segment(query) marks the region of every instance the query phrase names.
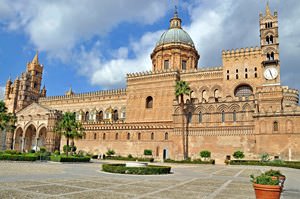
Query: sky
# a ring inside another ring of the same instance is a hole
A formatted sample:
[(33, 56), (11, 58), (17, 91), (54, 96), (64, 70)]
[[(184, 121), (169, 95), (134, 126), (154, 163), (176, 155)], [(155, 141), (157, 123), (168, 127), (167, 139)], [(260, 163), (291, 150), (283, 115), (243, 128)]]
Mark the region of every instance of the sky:
[[(183, 22), (183, 27), (191, 36), (201, 57), (197, 68), (205, 67), (222, 66), (221, 58), (222, 50), (259, 46), (259, 12), (265, 12), (266, 0), (165, 0), (74, 0), (26, 0), (20, 1), (0, 0), (0, 99), (3, 98), (5, 84), (9, 76), (14, 80), (19, 75), (26, 69), (26, 63), (30, 61), (38, 50), (40, 63), (44, 65), (43, 84), (47, 87), (47, 96), (62, 95), (71, 87), (75, 93), (126, 87), (126, 73), (151, 70), (151, 64), (150, 55), (161, 34), (168, 28), (170, 19), (174, 12), (174, 5), (178, 4), (179, 16)], [(279, 28), (281, 75), (281, 83), (292, 88), (300, 89), (300, 66), (298, 58), (300, 50), (300, 0), (270, 0), (271, 11), (277, 10), (279, 17)]]

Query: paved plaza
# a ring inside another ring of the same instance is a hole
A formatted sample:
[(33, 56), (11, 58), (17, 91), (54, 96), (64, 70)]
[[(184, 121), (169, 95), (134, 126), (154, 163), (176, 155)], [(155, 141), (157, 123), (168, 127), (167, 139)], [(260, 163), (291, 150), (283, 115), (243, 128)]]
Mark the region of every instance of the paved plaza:
[[(111, 199), (132, 198), (155, 199), (163, 198), (178, 199), (182, 198), (186, 199), (199, 198), (234, 199), (250, 199), (255, 198), (255, 194), (249, 179), (249, 174), (258, 174), (265, 170), (270, 169), (270, 167), (236, 166), (206, 165), (184, 165), (172, 164), (172, 170), (173, 174), (156, 176), (139, 176), (133, 175), (111, 174), (105, 173), (101, 171), (101, 162), (74, 164), (66, 164), (47, 162), (38, 163), (20, 162), (10, 162), (0, 161), (0, 199), (13, 198), (70, 198), (74, 199), (85, 198), (106, 198)], [(287, 177), (286, 185), (282, 194), (282, 198), (287, 199), (300, 199), (300, 170), (285, 168), (279, 168)]]

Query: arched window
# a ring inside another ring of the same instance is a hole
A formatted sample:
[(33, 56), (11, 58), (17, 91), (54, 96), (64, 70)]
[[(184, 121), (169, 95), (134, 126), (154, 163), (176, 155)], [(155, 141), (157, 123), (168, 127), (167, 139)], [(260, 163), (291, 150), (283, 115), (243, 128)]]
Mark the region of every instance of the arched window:
[(168, 140), (168, 132), (166, 132), (165, 135), (165, 140)]
[(154, 133), (152, 131), (151, 136), (151, 140), (154, 140)]
[(103, 119), (103, 111), (100, 111), (98, 114), (98, 121), (102, 121)]
[(130, 133), (127, 133), (127, 140), (130, 140)]
[(150, 96), (149, 95), (146, 99), (146, 108), (153, 108), (153, 98)]
[(102, 138), (104, 141), (106, 138), (106, 134), (104, 132)]
[(85, 114), (85, 121), (88, 121), (89, 119), (89, 114), (88, 110)]
[(251, 96), (253, 92), (251, 87), (248, 85), (243, 85), (239, 86), (236, 88), (234, 93), (236, 97), (247, 97)]
[(266, 30), (268, 27), (266, 22), (265, 25)]
[(271, 54), (267, 53), (267, 61), (271, 60), (270, 59), (270, 55)]
[(182, 70), (186, 70), (186, 66), (187, 62), (186, 60), (182, 60)]
[(138, 140), (141, 140), (141, 133), (138, 133)]
[(222, 111), (221, 118), (222, 123), (226, 122), (225, 121), (225, 113), (226, 112)]
[(268, 35), (266, 38), (266, 44), (269, 44), (270, 43), (270, 39)]
[(118, 120), (118, 110), (114, 110), (113, 115), (113, 120), (116, 121)]
[(118, 133), (116, 133), (115, 136), (115, 140), (118, 140)]
[(273, 36), (271, 34), (269, 43), (272, 44), (273, 44), (274, 40), (273, 42)]
[(273, 131), (278, 131), (279, 127), (278, 123), (279, 122), (275, 121), (273, 123)]
[(234, 110), (233, 115), (233, 121), (236, 122), (237, 120), (236, 110), (235, 112)]
[(201, 117), (203, 117), (202, 112), (199, 112), (199, 120), (198, 118), (199, 123), (202, 123), (203, 118)]
[(97, 134), (95, 132), (94, 134), (94, 140), (98, 139), (97, 138)]
[(164, 60), (164, 70), (168, 70), (169, 68), (169, 60)]
[(272, 52), (270, 58), (270, 60), (274, 60), (274, 52)]
[(206, 102), (207, 100), (207, 94), (206, 90), (203, 90), (202, 93), (202, 102)]
[(236, 79), (239, 79), (239, 77), (237, 73), (236, 75)]
[(187, 123), (191, 123), (192, 119), (192, 113), (190, 111), (187, 116)]

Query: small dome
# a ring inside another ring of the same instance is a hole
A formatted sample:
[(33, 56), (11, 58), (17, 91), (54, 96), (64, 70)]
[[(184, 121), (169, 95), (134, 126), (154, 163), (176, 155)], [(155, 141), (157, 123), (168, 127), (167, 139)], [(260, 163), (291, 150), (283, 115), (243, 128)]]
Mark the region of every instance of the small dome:
[(157, 45), (156, 46), (164, 44), (175, 43), (181, 43), (193, 46), (194, 48), (194, 43), (193, 41), (187, 32), (180, 28), (173, 28), (169, 29), (165, 32), (162, 35), (157, 43)]

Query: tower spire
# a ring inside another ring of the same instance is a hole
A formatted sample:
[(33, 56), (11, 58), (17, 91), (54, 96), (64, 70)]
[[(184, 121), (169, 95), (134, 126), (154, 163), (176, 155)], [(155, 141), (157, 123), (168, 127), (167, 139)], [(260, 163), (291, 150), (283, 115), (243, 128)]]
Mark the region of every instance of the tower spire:
[(33, 64), (39, 64), (38, 53), (38, 51), (36, 51), (36, 53), (32, 61)]
[(266, 10), (266, 15), (271, 15), (271, 13), (269, 5), (269, 0), (267, 1)]

